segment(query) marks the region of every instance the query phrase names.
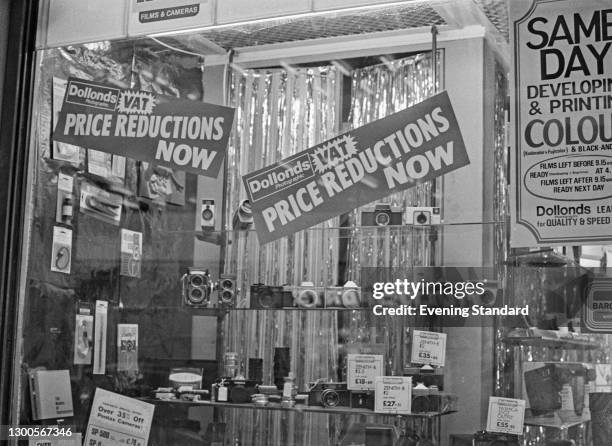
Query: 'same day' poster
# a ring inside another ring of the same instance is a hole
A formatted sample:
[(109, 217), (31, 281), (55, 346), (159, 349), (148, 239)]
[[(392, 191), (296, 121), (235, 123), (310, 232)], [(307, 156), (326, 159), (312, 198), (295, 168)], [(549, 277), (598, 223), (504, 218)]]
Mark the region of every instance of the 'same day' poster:
[(511, 7), (514, 107), (512, 111), (513, 123), (513, 214), (512, 245), (516, 247), (572, 243), (583, 244), (612, 239), (612, 7), (608, 0), (512, 0)]

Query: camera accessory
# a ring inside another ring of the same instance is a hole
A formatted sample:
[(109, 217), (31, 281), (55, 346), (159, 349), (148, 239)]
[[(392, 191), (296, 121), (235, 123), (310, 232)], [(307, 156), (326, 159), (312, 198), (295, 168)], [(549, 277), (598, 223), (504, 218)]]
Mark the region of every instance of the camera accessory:
[(357, 286), (354, 282), (349, 281), (342, 287), (326, 287), (324, 291), (325, 299), (325, 308), (358, 308), (362, 305), (361, 298), (361, 288)]
[(346, 407), (350, 406), (350, 392), (348, 391), (346, 382), (322, 382), (318, 381), (311, 386), (309, 392), (309, 406), (315, 406), (319, 405), (325, 407), (337, 407), (342, 406)]
[(255, 284), (250, 286), (250, 309), (269, 309), (291, 307), (293, 306), (293, 297), (291, 291), (287, 291), (283, 287), (275, 286), (269, 286), (262, 284)]
[(312, 309), (313, 308), (323, 307), (323, 302), (324, 289), (321, 287), (315, 287), (312, 282), (302, 282), (299, 287), (293, 287), (293, 296), (295, 305), (300, 308)]
[(374, 410), (375, 398), (374, 391), (350, 391), (350, 407), (358, 409), (365, 409)]
[(491, 281), (485, 280), (481, 283), (483, 284), (484, 292), (481, 294), (474, 294), (469, 297), (469, 301), (471, 305), (477, 305), (485, 307), (493, 307), (496, 303), (498, 299), (499, 286), (497, 281)]
[(406, 224), (411, 225), (436, 225), (441, 223), (440, 207), (406, 207)]
[(254, 219), (252, 213), (251, 204), (248, 199), (241, 201), (233, 216), (232, 226), (234, 230), (245, 230), (250, 228), (253, 224)]
[(519, 446), (519, 439), (516, 435), (492, 433), (484, 431), (480, 431), (475, 433), (473, 439), (473, 446)]
[(387, 203), (377, 203), (374, 207), (374, 209), (369, 211), (363, 211), (361, 214), (361, 226), (381, 226), (402, 225), (402, 213), (400, 208), (394, 207)]
[(214, 230), (215, 226), (215, 219), (216, 217), (214, 200), (206, 199), (202, 201), (200, 215), (201, 228), (204, 230)]
[(193, 307), (208, 307), (213, 287), (209, 272), (200, 268), (192, 267), (188, 269), (188, 273), (183, 276), (182, 279), (183, 302), (186, 306)]
[(218, 286), (218, 301), (222, 306), (233, 307), (236, 305), (237, 299), (236, 276), (232, 275), (220, 275), (220, 278)]

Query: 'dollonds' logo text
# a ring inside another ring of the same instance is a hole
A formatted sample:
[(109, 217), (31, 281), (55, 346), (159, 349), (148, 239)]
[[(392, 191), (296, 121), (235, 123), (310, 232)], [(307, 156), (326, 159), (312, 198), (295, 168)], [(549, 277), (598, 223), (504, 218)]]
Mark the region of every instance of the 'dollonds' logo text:
[(303, 154), (284, 163), (273, 167), (248, 180), (248, 186), (250, 197), (253, 202), (285, 189), (295, 183), (314, 176), (309, 154)]
[(66, 102), (74, 104), (84, 105), (109, 110), (115, 110), (119, 99), (120, 89), (96, 85), (91, 85), (85, 82), (71, 81), (68, 86), (66, 94)]

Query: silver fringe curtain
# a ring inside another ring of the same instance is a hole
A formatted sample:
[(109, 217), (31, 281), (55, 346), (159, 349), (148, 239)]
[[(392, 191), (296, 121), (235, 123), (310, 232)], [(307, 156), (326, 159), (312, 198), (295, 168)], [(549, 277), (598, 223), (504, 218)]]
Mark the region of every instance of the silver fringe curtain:
[[(231, 81), (231, 106), (236, 107), (236, 124), (228, 153), (226, 221), (231, 221), (232, 213), (246, 196), (242, 183), (242, 175), (271, 164), (332, 137), (338, 133), (337, 113), (340, 81), (336, 68), (326, 66), (303, 69), (233, 71)], [(273, 383), (273, 353), (275, 347), (290, 347), (291, 369), (296, 374), (299, 391), (305, 391), (308, 382), (337, 376), (337, 313), (333, 311), (267, 311), (232, 311), (225, 320), (224, 332), (232, 335), (225, 336), (224, 350), (237, 352), (246, 366), (249, 358), (263, 358), (264, 382)], [(235, 233), (226, 245), (225, 272), (237, 274), (242, 299), (239, 306), (248, 307), (248, 291), (251, 284), (262, 283), (269, 285), (296, 284), (306, 281), (321, 285), (336, 285), (339, 260), (337, 218), (310, 229), (260, 247), (254, 233)], [(329, 443), (327, 417), (313, 414), (296, 417), (292, 414), (256, 411), (244, 412), (228, 411), (227, 420), (243, 440), (240, 444), (259, 445), (286, 444), (320, 445)], [(267, 432), (263, 439), (260, 432)]]
[[(352, 77), (351, 124), (356, 127), (369, 123), (422, 101), (436, 92), (433, 75), (433, 59), (430, 54), (419, 54), (414, 56), (392, 61), (386, 60), (381, 64), (355, 70)], [(412, 266), (429, 265), (435, 248), (431, 241), (432, 229), (403, 227), (393, 228), (359, 228), (357, 224), (362, 209), (357, 209), (351, 216), (353, 227), (349, 247), (347, 278), (359, 283), (361, 267), (393, 267), (398, 274), (407, 273)], [(388, 374), (401, 374), (406, 360), (405, 346), (409, 343), (409, 326), (414, 326), (416, 321), (390, 317), (373, 317), (370, 313), (354, 311), (343, 315), (342, 325), (348, 328), (348, 344), (379, 344), (384, 347)], [(403, 209), (408, 206), (430, 206), (439, 201), (439, 197), (434, 197), (434, 191), (441, 191), (431, 181), (391, 195), (384, 201)]]

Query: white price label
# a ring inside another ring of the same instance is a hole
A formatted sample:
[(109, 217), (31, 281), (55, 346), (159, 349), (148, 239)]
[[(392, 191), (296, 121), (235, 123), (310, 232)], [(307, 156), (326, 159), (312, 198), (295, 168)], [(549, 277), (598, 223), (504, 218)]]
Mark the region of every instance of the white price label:
[(390, 377), (380, 376), (375, 379), (375, 412), (379, 413), (400, 414), (409, 414), (411, 411), (412, 381), (411, 377), (398, 377), (394, 376)]
[(501, 433), (517, 435), (522, 435), (523, 431), (525, 408), (525, 400), (494, 397), (490, 397), (487, 421), (487, 431)]
[(414, 330), (413, 334), (412, 345), (411, 362), (415, 364), (427, 364), (442, 367), (445, 365), (446, 339), (447, 335), (444, 333), (433, 332)]
[(383, 356), (370, 354), (347, 354), (347, 388), (350, 390), (375, 390), (375, 378), (383, 375)]

